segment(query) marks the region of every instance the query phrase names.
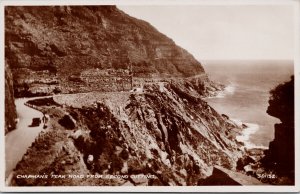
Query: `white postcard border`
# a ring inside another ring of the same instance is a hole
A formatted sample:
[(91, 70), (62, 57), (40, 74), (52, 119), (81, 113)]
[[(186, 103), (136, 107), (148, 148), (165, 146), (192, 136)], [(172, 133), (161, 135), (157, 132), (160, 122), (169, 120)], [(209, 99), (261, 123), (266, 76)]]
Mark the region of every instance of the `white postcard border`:
[[(0, 137), (1, 146), (0, 147), (0, 178), (0, 191), (5, 192), (72, 192), (156, 192), (300, 192), (300, 131), (300, 115), (299, 111), (300, 105), (299, 99), (300, 85), (300, 10), (300, 0), (151, 0), (153, 1), (145, 0), (91, 0), (87, 1), (81, 0), (66, 1), (52, 0), (47, 1), (43, 0), (39, 1), (37, 0), (13, 1), (8, 0), (0, 2), (0, 15), (1, 19), (0, 24), (0, 43), (2, 44), (0, 48), (0, 63), (1, 61), (0, 71), (1, 75), (0, 80), (2, 92), (0, 94), (1, 107), (0, 116), (1, 116), (0, 123), (2, 130)], [(4, 159), (5, 152), (4, 119), (4, 108), (5, 106), (4, 101), (5, 97), (4, 88), (4, 66), (5, 62), (4, 55), (4, 7), (9, 5), (293, 5), (295, 9), (294, 25), (295, 29), (294, 53), (295, 93), (295, 174), (295, 186), (211, 186), (139, 186), (135, 187), (129, 186), (51, 186), (40, 187), (40, 186), (13, 187), (5, 185), (5, 163)]]

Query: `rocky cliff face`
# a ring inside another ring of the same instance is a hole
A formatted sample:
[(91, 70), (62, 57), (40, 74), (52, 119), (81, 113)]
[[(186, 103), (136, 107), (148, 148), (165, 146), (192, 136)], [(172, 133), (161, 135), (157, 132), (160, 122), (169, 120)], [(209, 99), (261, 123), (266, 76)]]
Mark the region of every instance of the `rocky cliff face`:
[(273, 141), (269, 145), (269, 150), (266, 151), (266, 156), (262, 159), (263, 163), (267, 169), (273, 170), (279, 177), (286, 177), (289, 179), (281, 179), (282, 182), (278, 181), (277, 184), (294, 184), (295, 168), (295, 139), (294, 132), (295, 134), (294, 111), (294, 76), (290, 81), (279, 85), (270, 92), (271, 96), (269, 102), (269, 106), (267, 112), (270, 115), (280, 119), (281, 123), (275, 125), (275, 136)]
[[(225, 134), (229, 134), (231, 129), (236, 127), (233, 123), (220, 116), (205, 102), (183, 91), (174, 85), (156, 85), (145, 89), (144, 93), (130, 95), (128, 103), (123, 107), (111, 105), (104, 103), (98, 103), (96, 108), (85, 110), (76, 110), (90, 130), (90, 134), (74, 141), (86, 156), (93, 155), (95, 161), (90, 164), (91, 170), (101, 174), (108, 169), (110, 173), (115, 174), (122, 173), (133, 173), (153, 174), (157, 176), (160, 185), (195, 185), (200, 178), (203, 178), (210, 174), (212, 166), (218, 164), (230, 169), (235, 167), (235, 163), (240, 153), (237, 144)], [(108, 166), (110, 162), (112, 162), (110, 170)], [(91, 118), (92, 118), (98, 122), (92, 122)], [(100, 147), (104, 149), (95, 149)]]
[[(105, 70), (100, 77), (123, 77), (119, 75), (154, 78), (159, 77), (187, 77), (205, 73), (203, 67), (191, 54), (179, 47), (170, 39), (159, 32), (147, 22), (133, 18), (121, 11), (115, 6), (45, 6), (41, 7), (31, 6), (6, 6), (5, 11), (5, 47), (6, 59), (12, 70), (14, 77), (15, 92), (17, 96), (24, 96), (54, 93), (62, 91), (66, 93), (79, 91), (83, 88), (89, 88), (91, 84), (85, 80), (92, 80), (96, 76), (92, 74), (82, 74), (86, 70), (94, 73), (100, 70)], [(99, 90), (105, 89), (106, 80), (97, 80)], [(118, 85), (120, 81), (112, 83)]]
[[(203, 179), (211, 175), (213, 166), (217, 165), (234, 170), (238, 159), (243, 153), (235, 139), (235, 134), (242, 129), (227, 118), (220, 115), (204, 101), (190, 93), (183, 90), (175, 84), (153, 84), (140, 91), (129, 94), (125, 93), (111, 94), (107, 96), (101, 93), (96, 94), (75, 94), (67, 96), (58, 96), (54, 98), (57, 104), (64, 104), (65, 110), (55, 104), (55, 108), (44, 106), (43, 110), (52, 115), (51, 125), (45, 134), (40, 136), (17, 167), (16, 174), (58, 174), (65, 175), (81, 173), (86, 177), (81, 179), (79, 184), (75, 179), (15, 179), (13, 184), (20, 185), (125, 185), (197, 185)], [(85, 178), (93, 175), (114, 175), (120, 177), (111, 179), (99, 178)], [(45, 156), (45, 162), (31, 166), (35, 160)], [(136, 178), (138, 175), (145, 178)], [(56, 137), (48, 140), (50, 136)], [(62, 149), (57, 145), (63, 145)], [(61, 133), (65, 135), (57, 135)]]
[[(5, 7), (5, 45), (6, 59), (13, 72), (16, 96), (24, 96), (55, 93), (73, 93), (35, 101), (36, 108), (50, 115), (50, 121), (47, 129), (42, 132), (16, 167), (15, 174), (30, 175), (50, 175), (44, 178), (12, 178), (12, 185), (163, 185), (196, 185), (203, 182), (199, 180), (210, 176), (215, 165), (234, 170), (236, 166), (236, 162), (244, 153), (235, 137), (242, 128), (234, 123), (226, 116), (221, 116), (200, 97), (218, 91), (221, 87), (211, 83), (205, 73), (201, 64), (183, 49), (179, 47), (170, 39), (159, 32), (146, 22), (130, 17), (113, 6), (56, 6), (34, 7)], [(85, 177), (95, 175), (120, 175), (117, 179), (93, 179)], [(71, 175), (86, 176), (82, 178), (53, 178), (52, 175)], [(78, 94), (82, 91), (88, 92), (96, 90), (107, 91), (118, 91), (108, 93), (98, 92)], [(153, 175), (154, 179), (135, 178)], [(135, 86), (135, 90), (128, 91)]]
[(11, 72), (9, 67), (6, 63), (5, 66), (5, 133), (6, 133), (16, 128), (16, 122), (17, 116), (16, 109), (14, 101), (13, 85), (13, 81)]

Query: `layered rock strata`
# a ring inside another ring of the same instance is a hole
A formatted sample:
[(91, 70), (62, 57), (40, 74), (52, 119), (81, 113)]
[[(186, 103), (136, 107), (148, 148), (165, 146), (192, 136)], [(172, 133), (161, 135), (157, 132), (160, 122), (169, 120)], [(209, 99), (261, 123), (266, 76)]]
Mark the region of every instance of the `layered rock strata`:
[(15, 96), (42, 95), (61, 92), (66, 93), (86, 92), (95, 90), (104, 91), (127, 91), (133, 88), (132, 78), (139, 77), (152, 79), (176, 77), (181, 78), (204, 74), (203, 67), (194, 57), (185, 50), (176, 45), (174, 41), (159, 32), (147, 22), (134, 18), (121, 11), (115, 6), (5, 6), (5, 55), (7, 62), (11, 68), (14, 76)]

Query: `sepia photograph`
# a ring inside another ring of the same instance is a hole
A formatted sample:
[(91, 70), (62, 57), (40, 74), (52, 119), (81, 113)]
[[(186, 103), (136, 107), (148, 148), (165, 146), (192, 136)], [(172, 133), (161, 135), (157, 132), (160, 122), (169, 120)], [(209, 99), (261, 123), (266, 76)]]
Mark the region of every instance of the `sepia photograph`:
[(296, 107), (299, 88), (299, 1), (245, 1), (153, 1), (128, 1), (61, 2), (57, 1), (1, 1), (1, 50), (2, 95), (1, 144), (1, 191), (60, 191), (64, 187), (68, 191), (212, 191), (217, 188), (223, 191), (299, 191), (299, 167), (299, 125), (296, 120), (298, 113)]

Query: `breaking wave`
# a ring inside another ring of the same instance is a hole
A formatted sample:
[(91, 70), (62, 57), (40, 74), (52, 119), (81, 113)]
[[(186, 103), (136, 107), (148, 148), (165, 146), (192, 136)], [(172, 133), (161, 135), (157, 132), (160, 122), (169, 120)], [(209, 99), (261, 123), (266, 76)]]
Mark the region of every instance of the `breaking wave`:
[(226, 86), (223, 91), (218, 92), (218, 94), (214, 97), (211, 98), (223, 98), (227, 95), (233, 95), (235, 93), (236, 87), (234, 84), (229, 84), (231, 85)]
[(268, 149), (268, 147), (260, 145), (256, 145), (251, 142), (250, 141), (250, 137), (252, 134), (256, 134), (254, 133), (259, 130), (259, 125), (254, 123), (244, 123), (240, 120), (236, 119), (230, 119), (238, 125), (240, 126), (244, 125), (242, 124), (246, 125), (246, 128), (244, 128), (241, 134), (241, 135), (236, 136), (236, 140), (240, 142), (244, 143), (244, 147), (248, 149), (258, 148), (263, 149)]

